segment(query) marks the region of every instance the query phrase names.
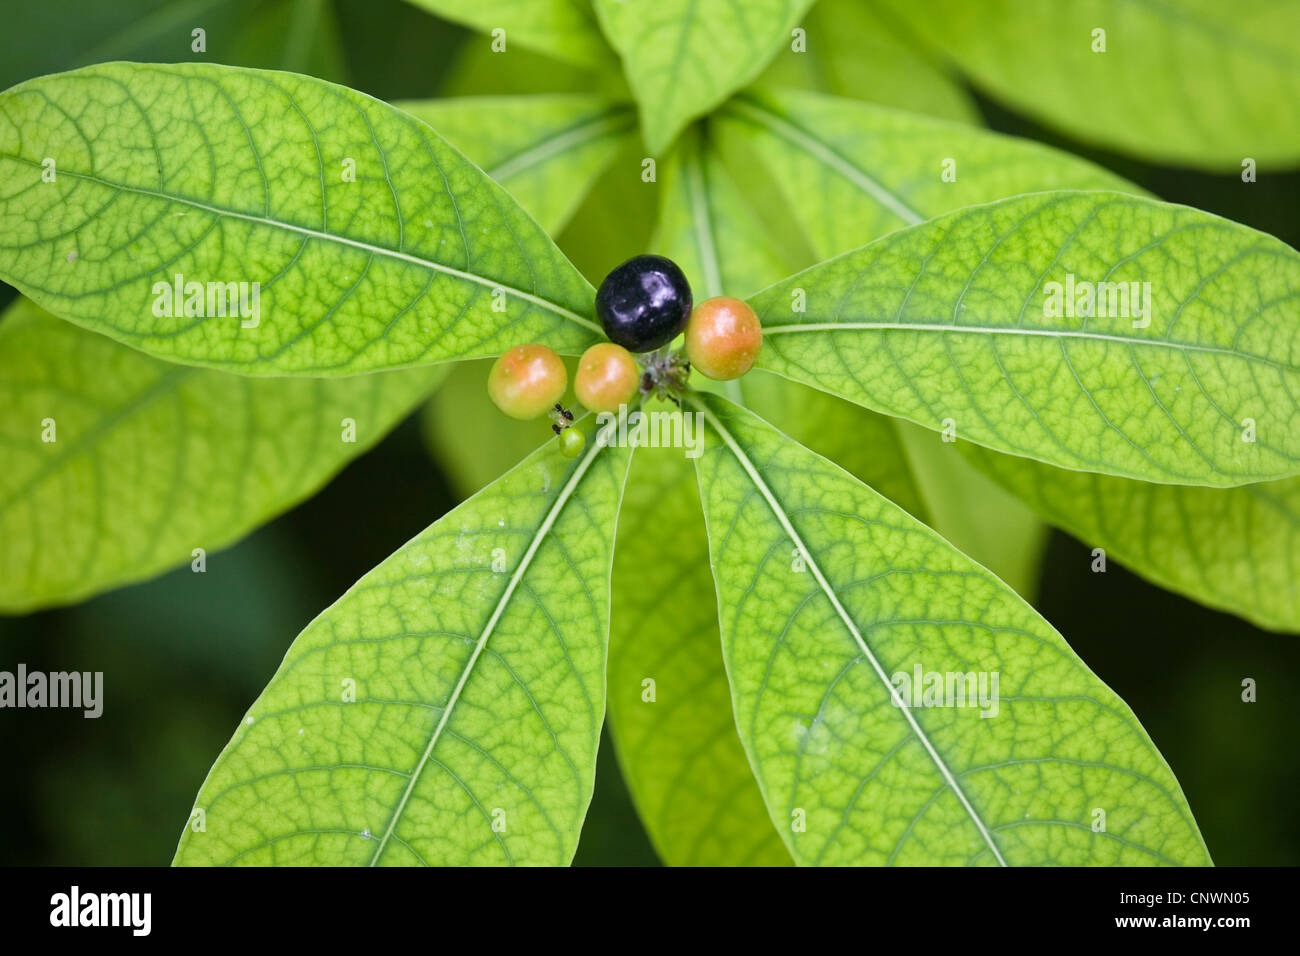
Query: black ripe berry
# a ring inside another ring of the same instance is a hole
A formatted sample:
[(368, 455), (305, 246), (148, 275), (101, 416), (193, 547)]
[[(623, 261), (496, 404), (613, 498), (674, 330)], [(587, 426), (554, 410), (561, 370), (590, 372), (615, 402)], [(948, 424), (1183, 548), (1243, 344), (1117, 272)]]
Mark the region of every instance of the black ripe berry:
[(679, 267), (669, 259), (653, 255), (641, 255), (628, 260), (611, 271), (600, 285), (596, 297), (596, 311), (608, 338), (632, 352), (648, 352), (668, 344), (683, 330), (691, 314), (693, 302), (689, 284)]

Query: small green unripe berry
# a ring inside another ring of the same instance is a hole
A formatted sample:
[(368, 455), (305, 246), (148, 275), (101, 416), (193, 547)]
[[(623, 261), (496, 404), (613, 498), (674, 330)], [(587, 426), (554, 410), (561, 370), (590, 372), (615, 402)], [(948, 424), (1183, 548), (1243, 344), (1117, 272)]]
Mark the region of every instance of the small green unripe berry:
[(577, 458), (581, 453), (587, 441), (582, 431), (575, 427), (569, 427), (562, 431), (559, 437), (561, 453), (567, 458)]
[(499, 357), (492, 367), (488, 379), (488, 393), (495, 405), (508, 416), (522, 420), (534, 419), (551, 409), (563, 395), (567, 384), (567, 372), (561, 358), (549, 347), (535, 344), (512, 347)]
[(762, 331), (761, 324), (754, 310), (742, 300), (723, 296), (706, 300), (695, 307), (685, 330), (685, 353), (692, 366), (711, 379), (723, 381), (740, 378), (754, 365), (762, 346)]
[(579, 402), (591, 412), (615, 412), (635, 395), (640, 379), (640, 370), (633, 356), (623, 347), (610, 341), (591, 346), (582, 356), (575, 376), (574, 389)]

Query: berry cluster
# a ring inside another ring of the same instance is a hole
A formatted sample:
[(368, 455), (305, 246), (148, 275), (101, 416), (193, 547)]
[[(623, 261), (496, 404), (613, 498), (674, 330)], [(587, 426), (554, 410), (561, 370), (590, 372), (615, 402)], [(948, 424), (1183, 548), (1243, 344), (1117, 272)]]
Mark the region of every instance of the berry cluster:
[[(733, 380), (745, 374), (754, 365), (762, 345), (762, 327), (752, 308), (740, 299), (721, 296), (694, 305), (690, 285), (679, 267), (668, 258), (645, 254), (626, 261), (609, 273), (598, 289), (594, 306), (609, 340), (590, 347), (580, 358), (574, 384), (576, 399), (592, 412), (615, 412), (639, 392), (677, 400), (692, 367), (714, 380)], [(565, 455), (576, 458), (586, 444), (581, 430), (571, 427), (575, 416), (560, 403), (568, 384), (565, 364), (551, 348), (532, 344), (513, 347), (497, 359), (488, 376), (488, 395), (502, 412), (517, 419), (532, 419), (548, 414)], [(673, 354), (666, 348), (684, 331), (684, 348)], [(641, 365), (632, 353), (646, 354)]]

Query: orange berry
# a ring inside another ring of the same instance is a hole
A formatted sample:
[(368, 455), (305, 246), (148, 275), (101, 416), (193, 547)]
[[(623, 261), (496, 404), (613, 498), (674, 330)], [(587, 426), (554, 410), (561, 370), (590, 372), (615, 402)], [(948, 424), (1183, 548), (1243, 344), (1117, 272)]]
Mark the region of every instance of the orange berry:
[(524, 420), (536, 418), (555, 406), (564, 393), (567, 385), (567, 371), (558, 354), (548, 347), (536, 343), (514, 347), (502, 354), (493, 365), (488, 378), (488, 389), (491, 399), (502, 412), (513, 418)]
[(685, 353), (692, 366), (709, 378), (722, 381), (736, 379), (748, 372), (758, 357), (762, 344), (762, 328), (756, 313), (746, 302), (735, 298), (723, 296), (709, 299), (698, 304), (693, 311), (685, 331)]
[(575, 377), (574, 389), (579, 402), (591, 412), (615, 412), (635, 394), (640, 380), (640, 370), (636, 361), (626, 348), (612, 342), (604, 342), (591, 347), (582, 355)]

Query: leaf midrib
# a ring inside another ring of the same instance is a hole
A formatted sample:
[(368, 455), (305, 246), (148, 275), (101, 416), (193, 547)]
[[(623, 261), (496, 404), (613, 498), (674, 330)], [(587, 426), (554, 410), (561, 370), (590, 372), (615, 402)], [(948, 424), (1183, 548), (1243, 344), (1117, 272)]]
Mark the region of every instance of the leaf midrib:
[(1259, 56), (1272, 61), (1272, 65), (1279, 68), (1294, 68), (1297, 62), (1293, 51), (1286, 49), (1285, 45), (1275, 47), (1260, 42), (1246, 34), (1231, 28), (1235, 24), (1208, 20), (1190, 11), (1180, 9), (1160, 0), (1128, 0), (1132, 6), (1146, 9), (1157, 17), (1163, 19), (1171, 26), (1175, 26), (1180, 22), (1193, 31), (1213, 39), (1228, 40), (1230, 46), (1236, 46), (1243, 52)]
[(129, 400), (101, 417), (88, 429), (68, 443), (59, 443), (58, 453), (45, 460), (26, 480), (0, 501), (0, 516), (4, 514), (52, 475), (57, 473), (105, 439), (107, 435), (136, 413), (160, 399), (171, 395), (199, 369), (186, 366), (170, 366), (150, 385), (130, 396)]
[[(689, 0), (689, 6), (681, 17), (675, 53), (670, 63), (680, 65), (683, 61), (685, 52), (689, 44), (688, 38), (695, 26), (696, 15), (698, 6), (698, 0)], [(669, 82), (660, 91), (663, 101), (659, 108), (659, 116), (668, 114), (670, 105), (678, 98), (676, 94), (680, 85), (680, 77), (674, 77), (671, 68), (669, 74)]]
[[(226, 209), (191, 198), (158, 190), (116, 183), (94, 175), (60, 168), (59, 174), (99, 185), (109, 189), (132, 193), (155, 199), (189, 206), (215, 216), (232, 218), (362, 250), (372, 255), (383, 256), (437, 272), (493, 290), (500, 289), (508, 295), (564, 318), (598, 335), (603, 335), (603, 331), (595, 322), (544, 298), (486, 277), (480, 276), (423, 258), (335, 233), (324, 232), (281, 220)], [(3, 158), (35, 167), (40, 164), (20, 156), (8, 155)]]
[(910, 706), (900, 695), (820, 569), (810, 550), (794, 527), (783, 507), (729, 431), (704, 403), (696, 400), (694, 404), (718, 434), (764, 498), (783, 529), (804, 558), (815, 579), (883, 685), (888, 689), (893, 703), (907, 721), (913, 733), (926, 750), (945, 782), (966, 811), (998, 863), (1004, 867), (1008, 865), (984, 823), (974, 809), (951, 771), (913, 715)]
[(436, 747), (479, 657), (485, 648), (498, 622), (507, 609), (514, 592), (528, 570), (535, 555), (563, 509), (593, 462), (604, 446), (598, 442), (592, 442), (590, 449), (563, 487), (538, 528), (487, 622), (446, 703), (424, 751), (410, 775), (408, 783), (368, 864), (371, 868), (376, 865), (390, 839), (394, 838), (395, 829), (418, 782)]
[(834, 171), (907, 225), (916, 225), (926, 220), (926, 216), (914, 209), (886, 186), (825, 142), (817, 138), (788, 119), (747, 96), (739, 96), (727, 104), (726, 111), (758, 123)]
[(1213, 354), (1247, 361), (1289, 372), (1300, 372), (1300, 366), (1293, 366), (1258, 354), (1217, 346), (1164, 339), (1133, 337), (1080, 330), (1044, 329), (1013, 327), (953, 325), (938, 323), (888, 322), (851, 322), (777, 324), (763, 327), (764, 338), (785, 333), (819, 333), (851, 330), (858, 331), (913, 331), (927, 333), (963, 333), (985, 335), (1036, 336), (1040, 337), (1106, 341), (1133, 347), (1152, 347)]
[(692, 219), (694, 223), (693, 231), (698, 249), (704, 274), (701, 279), (706, 298), (723, 295), (720, 263), (714, 233), (711, 210), (709, 206), (705, 171), (704, 145), (697, 141), (683, 158), (683, 172), (686, 183)]
[(616, 105), (609, 107), (598, 114), (588, 118), (577, 124), (523, 149), (503, 159), (485, 171), (492, 179), (504, 184), (505, 180), (531, 170), (569, 149), (584, 145), (607, 135), (618, 135), (630, 131), (634, 125), (634, 115), (625, 107)]
[[(706, 166), (707, 134), (703, 132), (683, 153), (682, 170), (689, 199), (690, 215), (693, 222), (693, 232), (704, 273), (703, 286), (707, 298), (724, 295), (721, 265), (713, 213), (709, 198)], [(721, 383), (725, 395), (738, 404), (744, 404), (743, 386), (738, 378)]]

